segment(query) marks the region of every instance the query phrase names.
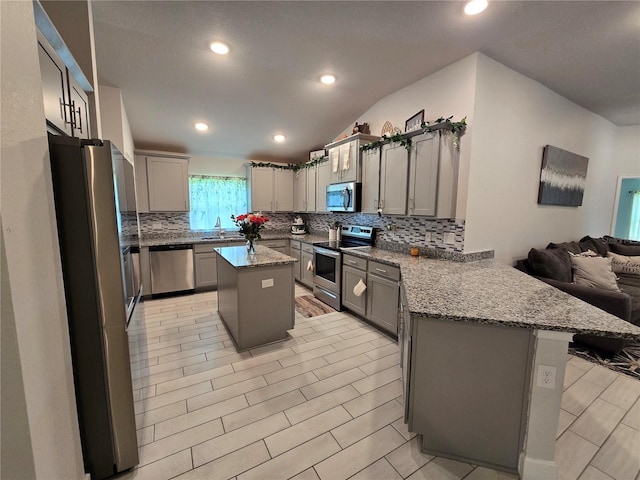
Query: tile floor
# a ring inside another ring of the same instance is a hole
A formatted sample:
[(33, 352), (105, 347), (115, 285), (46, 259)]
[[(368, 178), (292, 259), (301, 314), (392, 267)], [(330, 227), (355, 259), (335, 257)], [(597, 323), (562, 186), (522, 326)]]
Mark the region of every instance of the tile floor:
[[(130, 327), (131, 363), (140, 459), (139, 466), (119, 479), (305, 479), (337, 480), (342, 479), (509, 479), (515, 476), (476, 466), (420, 453), (418, 438), (404, 426), (398, 349), (396, 342), (343, 311), (307, 319), (296, 313), (296, 325), (289, 340), (238, 354), (217, 314), (217, 296), (214, 292), (144, 302), (144, 316)], [(640, 382), (574, 357), (568, 357), (556, 452), (561, 479), (637, 479), (640, 468)], [(296, 285), (296, 295), (311, 293)]]

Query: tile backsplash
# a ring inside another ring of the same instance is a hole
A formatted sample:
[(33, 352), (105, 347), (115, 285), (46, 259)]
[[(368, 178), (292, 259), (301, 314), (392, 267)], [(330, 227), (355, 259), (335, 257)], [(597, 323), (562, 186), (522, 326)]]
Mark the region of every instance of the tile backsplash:
[[(311, 234), (328, 234), (330, 224), (334, 222), (372, 226), (376, 227), (376, 244), (391, 250), (406, 251), (410, 246), (426, 247), (444, 251), (463, 252), (465, 228), (465, 224), (451, 219), (433, 219), (425, 217), (381, 216), (371, 214), (353, 213), (349, 214), (335, 213), (322, 214), (314, 213), (296, 215), (289, 213), (269, 213), (270, 221), (267, 230), (289, 230), (294, 217), (301, 216), (305, 221)], [(189, 213), (139, 213), (141, 237), (158, 236), (197, 236), (204, 233), (190, 230)], [(428, 232), (431, 240), (425, 239)]]

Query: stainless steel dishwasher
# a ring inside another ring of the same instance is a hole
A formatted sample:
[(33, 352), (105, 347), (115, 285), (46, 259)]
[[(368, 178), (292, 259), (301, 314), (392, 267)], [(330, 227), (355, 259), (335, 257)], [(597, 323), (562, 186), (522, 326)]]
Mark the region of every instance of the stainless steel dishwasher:
[(186, 245), (177, 245), (155, 246), (149, 248), (150, 253), (151, 271), (151, 291), (152, 295), (185, 291), (194, 290), (194, 275), (193, 248), (191, 244)]

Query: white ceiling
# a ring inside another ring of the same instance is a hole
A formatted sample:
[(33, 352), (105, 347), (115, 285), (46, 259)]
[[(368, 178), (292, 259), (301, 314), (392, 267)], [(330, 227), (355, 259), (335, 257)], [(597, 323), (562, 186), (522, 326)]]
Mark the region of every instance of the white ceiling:
[[(538, 81), (572, 101), (618, 125), (640, 125), (640, 1), (493, 1), (485, 12), (472, 18), (463, 14), (463, 1), (406, 2), (394, 1), (169, 1), (92, 1), (99, 83), (121, 88), (136, 147), (185, 152), (194, 155), (248, 158), (258, 160), (304, 160), (310, 151), (328, 143), (380, 99), (478, 50), (503, 64)], [(222, 40), (232, 48), (228, 56), (215, 55), (207, 47), (212, 40)], [(339, 79), (333, 87), (319, 83), (319, 75), (331, 71)], [(213, 128), (204, 135), (192, 129), (195, 121), (206, 121)], [(277, 145), (271, 138), (280, 131), (287, 136), (287, 143)]]

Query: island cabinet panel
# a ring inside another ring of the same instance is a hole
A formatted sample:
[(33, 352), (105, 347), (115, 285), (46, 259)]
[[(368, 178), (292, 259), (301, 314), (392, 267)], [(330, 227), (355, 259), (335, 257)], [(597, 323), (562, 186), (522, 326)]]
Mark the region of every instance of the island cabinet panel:
[(255, 257), (249, 258), (244, 247), (230, 247), (218, 249), (217, 261), (218, 283), (218, 313), (227, 327), (239, 351), (244, 351), (255, 347), (287, 338), (287, 331), (295, 327), (293, 263), (289, 257), (261, 246), (257, 246)]
[(534, 337), (530, 329), (451, 321), (422, 317), (412, 320), (412, 348), (410, 352), (409, 430), (422, 434), (423, 452), (453, 458), (462, 458), (472, 463), (517, 473), (519, 456), (523, 449), (524, 428), (526, 424), (527, 394), (531, 379)]
[(301, 242), (296, 240), (290, 240), (290, 246), (289, 255), (297, 260), (293, 267), (294, 273), (294, 279), (300, 282), (301, 278)]

